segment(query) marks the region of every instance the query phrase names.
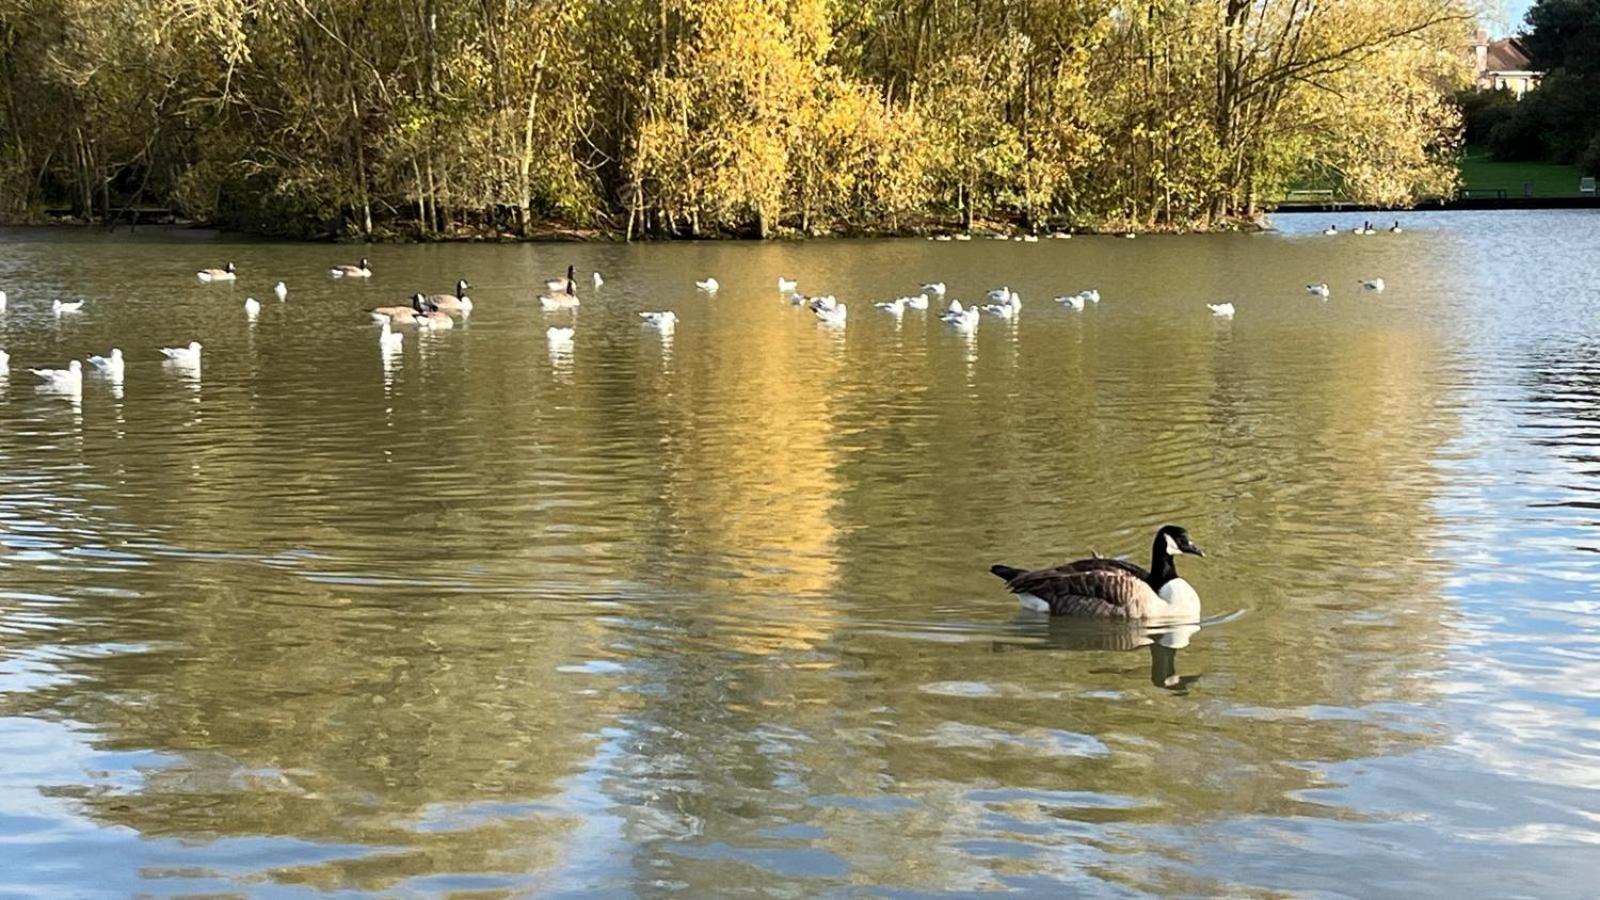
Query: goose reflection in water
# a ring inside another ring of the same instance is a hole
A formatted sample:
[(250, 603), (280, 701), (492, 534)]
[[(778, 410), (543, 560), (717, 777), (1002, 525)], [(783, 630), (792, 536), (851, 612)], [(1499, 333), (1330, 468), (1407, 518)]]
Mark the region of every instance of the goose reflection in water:
[(1009, 652), (1015, 650), (1086, 652), (1099, 651), (1131, 651), (1148, 647), (1150, 659), (1149, 677), (1154, 686), (1177, 693), (1187, 693), (1188, 688), (1200, 680), (1202, 674), (1180, 675), (1177, 667), (1178, 651), (1188, 647), (1192, 638), (1204, 628), (1237, 618), (1242, 613), (1236, 612), (1225, 616), (1210, 618), (1198, 623), (1153, 625), (1058, 619), (1042, 622), (1034, 616), (1019, 616), (1012, 625), (1017, 632), (1034, 639), (1027, 642), (996, 640), (993, 645), (994, 652)]

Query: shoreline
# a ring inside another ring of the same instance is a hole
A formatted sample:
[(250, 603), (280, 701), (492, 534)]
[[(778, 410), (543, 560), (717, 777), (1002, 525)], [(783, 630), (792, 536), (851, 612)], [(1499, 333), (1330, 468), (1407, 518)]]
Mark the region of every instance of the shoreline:
[(53, 229), (136, 233), (141, 229), (183, 232), (211, 231), (223, 235), (304, 244), (446, 244), (613, 243), (777, 242), (823, 240), (891, 239), (961, 240), (957, 235), (970, 235), (969, 240), (1022, 240), (1029, 235), (1041, 240), (1081, 237), (1105, 237), (1266, 232), (1272, 230), (1266, 219), (1270, 209), (1253, 220), (1233, 219), (1208, 228), (1187, 226), (1127, 227), (1057, 227), (1030, 231), (1017, 222), (998, 220), (976, 220), (969, 231), (957, 224), (925, 223), (897, 230), (839, 230), (804, 233), (797, 229), (778, 229), (764, 238), (744, 233), (717, 233), (694, 235), (635, 235), (630, 241), (622, 232), (553, 223), (541, 224), (528, 235), (461, 229), (455, 233), (421, 237), (386, 227), (368, 236), (327, 233), (308, 237), (297, 237), (166, 215), (141, 222), (137, 215), (110, 224), (57, 215), (21, 220), (0, 220), (0, 229)]

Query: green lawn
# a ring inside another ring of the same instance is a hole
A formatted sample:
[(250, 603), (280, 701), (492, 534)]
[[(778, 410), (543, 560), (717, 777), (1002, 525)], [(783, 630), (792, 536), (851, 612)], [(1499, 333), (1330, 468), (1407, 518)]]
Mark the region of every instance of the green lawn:
[(1580, 174), (1576, 166), (1542, 163), (1498, 162), (1491, 159), (1486, 148), (1468, 147), (1461, 163), (1462, 185), (1464, 189), (1476, 192), (1480, 190), (1504, 189), (1508, 197), (1522, 197), (1524, 183), (1532, 181), (1534, 197), (1577, 196)]

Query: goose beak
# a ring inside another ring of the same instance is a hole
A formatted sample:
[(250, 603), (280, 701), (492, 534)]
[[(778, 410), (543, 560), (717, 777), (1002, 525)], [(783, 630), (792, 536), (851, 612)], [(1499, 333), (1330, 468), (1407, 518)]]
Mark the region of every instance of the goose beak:
[(1187, 542), (1181, 549), (1187, 554), (1203, 558), (1207, 555), (1204, 553), (1203, 549), (1191, 542)]

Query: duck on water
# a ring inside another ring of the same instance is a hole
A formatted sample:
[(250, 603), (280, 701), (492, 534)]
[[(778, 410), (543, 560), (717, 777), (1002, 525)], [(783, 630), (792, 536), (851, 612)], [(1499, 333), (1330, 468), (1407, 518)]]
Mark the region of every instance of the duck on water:
[(1166, 525), (1157, 531), (1152, 546), (1152, 563), (1149, 571), (1123, 560), (1096, 557), (1031, 571), (1004, 565), (992, 565), (991, 572), (1006, 581), (1008, 590), (1017, 595), (1022, 607), (1057, 616), (1111, 620), (1155, 620), (1193, 622), (1200, 618), (1200, 599), (1193, 587), (1177, 574), (1175, 559), (1183, 554), (1205, 556), (1182, 526)]

